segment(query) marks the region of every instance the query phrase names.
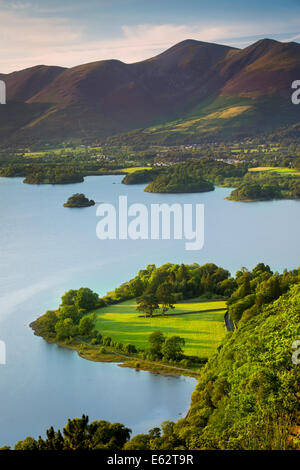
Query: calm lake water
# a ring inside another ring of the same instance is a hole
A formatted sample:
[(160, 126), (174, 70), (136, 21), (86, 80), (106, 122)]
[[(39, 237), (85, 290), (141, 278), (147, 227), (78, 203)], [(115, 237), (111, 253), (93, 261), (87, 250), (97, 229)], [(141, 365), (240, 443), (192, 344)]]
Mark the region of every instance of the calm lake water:
[[(190, 397), (196, 383), (194, 379), (181, 377), (166, 377), (119, 367), (114, 364), (93, 363), (82, 359), (74, 352), (50, 345), (34, 335), (28, 325), (46, 310), (57, 306), (61, 296), (67, 289), (88, 286), (102, 295), (129, 279), (148, 264), (160, 265), (166, 262), (204, 263), (213, 262), (226, 268), (233, 273), (242, 266), (251, 268), (261, 261), (270, 265), (272, 269), (296, 268), (300, 263), (300, 201), (280, 201), (242, 204), (223, 200), (230, 190), (218, 188), (210, 193), (186, 195), (163, 195), (143, 193), (144, 185), (132, 186), (121, 185), (121, 176), (87, 177), (84, 183), (58, 186), (34, 186), (22, 184), (22, 179), (0, 179), (0, 340), (5, 341), (7, 350), (7, 365), (0, 365), (0, 445), (12, 444), (28, 435), (36, 437), (51, 425), (62, 427), (68, 418), (88, 414), (91, 419), (104, 419), (121, 422), (130, 427), (134, 433), (143, 432), (167, 419), (175, 420), (184, 415), (189, 407)], [(69, 196), (79, 191), (99, 202), (117, 203), (118, 195), (128, 195), (128, 203), (205, 203), (205, 244), (201, 251), (185, 251), (184, 241), (144, 240), (100, 241), (96, 236), (96, 208), (67, 209), (62, 206)]]

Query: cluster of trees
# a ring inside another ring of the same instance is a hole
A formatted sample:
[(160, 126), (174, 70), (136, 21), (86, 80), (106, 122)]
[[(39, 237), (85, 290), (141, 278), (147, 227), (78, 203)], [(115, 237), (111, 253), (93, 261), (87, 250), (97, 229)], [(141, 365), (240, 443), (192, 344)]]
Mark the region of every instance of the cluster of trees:
[(146, 357), (152, 360), (162, 360), (168, 362), (178, 362), (184, 359), (183, 348), (185, 344), (184, 338), (177, 336), (173, 336), (166, 338), (162, 331), (155, 331), (149, 335), (148, 342), (149, 340), (149, 348)]
[(145, 192), (160, 193), (192, 193), (214, 191), (214, 185), (208, 181), (196, 175), (192, 175), (187, 172), (184, 166), (180, 168), (176, 168), (174, 172), (160, 175), (151, 183), (145, 188)]
[(240, 201), (252, 201), (278, 199), (296, 199), (300, 198), (300, 177), (296, 175), (290, 175), (286, 174), (284, 175), (268, 172), (249, 172), (241, 179), (228, 179), (223, 183), (227, 186), (237, 186), (237, 188), (232, 191), (228, 199)]
[(95, 205), (95, 201), (93, 200), (89, 200), (84, 194), (80, 193), (76, 193), (69, 197), (67, 201), (64, 205), (64, 207), (78, 208), (85, 207), (93, 206)]
[[(155, 265), (148, 265), (145, 270), (140, 270), (137, 276), (131, 280), (123, 284), (118, 288), (106, 295), (102, 300), (107, 304), (115, 303), (134, 298), (138, 298), (138, 304), (142, 306), (141, 311), (151, 316), (157, 308), (157, 304), (162, 304), (165, 313), (175, 301), (197, 297), (202, 295), (206, 298), (221, 297), (229, 297), (236, 287), (236, 283), (228, 271), (212, 263), (208, 263), (201, 266), (196, 263), (189, 265), (168, 263), (157, 268)], [(142, 307), (143, 302), (148, 305), (147, 310)]]
[(269, 185), (261, 185), (257, 183), (253, 182), (247, 182), (249, 183), (244, 183), (237, 188), (231, 192), (230, 196), (226, 199), (237, 201), (257, 201), (270, 200), (275, 199), (280, 197), (280, 191), (278, 187)]
[(292, 285), (300, 282), (300, 268), (290, 271), (284, 271), (283, 274), (273, 273), (268, 265), (260, 263), (251, 271), (244, 268), (237, 272), (235, 279), (237, 287), (230, 297), (227, 302), (229, 317), (237, 324), (241, 319), (244, 321), (258, 315), (261, 310), (262, 306), (270, 303), (277, 299), (286, 292)]
[(67, 343), (71, 342), (76, 338), (84, 338), (92, 345), (99, 345), (103, 347), (102, 352), (105, 352), (105, 346), (128, 354), (133, 354), (137, 352), (136, 346), (129, 344), (122, 344), (116, 341), (113, 341), (111, 337), (104, 336), (95, 329), (95, 314), (91, 312), (95, 309), (105, 306), (105, 302), (101, 299), (99, 299), (98, 295), (88, 288), (80, 288), (80, 289), (67, 291), (62, 297), (60, 306), (56, 311), (49, 310), (35, 321), (30, 324), (36, 335), (41, 336), (49, 341), (55, 341)]
[(94, 322), (92, 318), (86, 314), (90, 311), (105, 304), (99, 299), (98, 295), (88, 288), (81, 288), (77, 290), (69, 290), (63, 295), (60, 307), (56, 311), (50, 310), (30, 325), (34, 329), (35, 333), (49, 340), (56, 340), (61, 341), (72, 338), (78, 335), (83, 336), (90, 336), (94, 328)]
[[(30, 437), (16, 443), (13, 450), (32, 451), (43, 451), (47, 450), (54, 451), (75, 451), (98, 450), (121, 450), (130, 438), (131, 430), (120, 423), (113, 423), (103, 420), (94, 421), (90, 423), (88, 416), (83, 415), (82, 418), (69, 419), (67, 424), (63, 429), (63, 433), (59, 430), (55, 431), (51, 426), (46, 432), (46, 439), (39, 436), (38, 440)], [(4, 447), (0, 450), (9, 450), (9, 447)]]
[(63, 168), (59, 167), (54, 169), (45, 169), (41, 171), (30, 173), (24, 178), (24, 183), (31, 184), (69, 184), (83, 182), (84, 180), (83, 175), (76, 170), (67, 166)]

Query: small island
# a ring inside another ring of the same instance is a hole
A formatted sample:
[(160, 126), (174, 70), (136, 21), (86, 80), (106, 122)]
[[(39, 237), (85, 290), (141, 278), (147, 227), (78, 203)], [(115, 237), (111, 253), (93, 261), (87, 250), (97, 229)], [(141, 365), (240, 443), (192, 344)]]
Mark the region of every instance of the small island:
[(64, 205), (64, 207), (73, 208), (80, 208), (93, 206), (95, 205), (95, 201), (93, 200), (89, 200), (84, 194), (76, 193), (69, 197), (67, 202)]

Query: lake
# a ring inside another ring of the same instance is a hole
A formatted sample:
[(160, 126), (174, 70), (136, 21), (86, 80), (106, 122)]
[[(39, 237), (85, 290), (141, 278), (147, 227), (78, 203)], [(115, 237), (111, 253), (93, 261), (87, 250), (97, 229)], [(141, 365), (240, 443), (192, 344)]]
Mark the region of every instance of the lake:
[[(53, 186), (47, 185), (35, 186), (22, 184), (22, 178), (0, 178), (0, 340), (5, 341), (7, 350), (7, 364), (0, 367), (0, 445), (10, 445), (30, 434), (35, 438), (51, 425), (62, 428), (68, 418), (88, 414), (91, 419), (105, 419), (123, 423), (132, 429), (133, 433), (144, 432), (168, 419), (177, 420), (187, 412), (196, 380), (184, 377), (167, 377), (120, 367), (115, 364), (93, 363), (80, 358), (76, 352), (50, 345), (34, 335), (28, 324), (47, 310), (58, 306), (60, 298), (67, 289), (88, 286), (102, 295), (129, 279), (148, 264), (208, 262), (215, 262), (233, 273), (242, 266), (252, 268), (261, 261), (270, 265), (273, 270), (298, 267), (300, 258), (300, 201), (279, 201), (252, 203), (229, 202), (224, 200), (231, 190), (218, 187), (213, 193), (169, 195), (144, 193), (144, 185), (131, 186), (121, 185), (121, 176), (87, 177), (83, 184)], [(69, 196), (79, 191), (96, 201), (117, 204), (118, 195), (126, 195), (129, 203), (203, 203), (205, 207), (205, 247), (199, 251), (186, 251), (183, 240), (110, 240), (100, 241), (96, 236), (96, 207), (80, 209), (67, 209), (62, 206)]]

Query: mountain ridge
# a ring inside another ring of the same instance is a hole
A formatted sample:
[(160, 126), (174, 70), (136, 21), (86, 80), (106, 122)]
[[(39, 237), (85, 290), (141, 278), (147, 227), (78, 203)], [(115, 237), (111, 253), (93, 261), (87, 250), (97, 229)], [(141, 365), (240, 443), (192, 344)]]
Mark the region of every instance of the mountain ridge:
[[(262, 39), (243, 49), (188, 39), (176, 44), (160, 54), (145, 60), (129, 64), (114, 59), (97, 61), (68, 68), (56, 66), (39, 65), (7, 74), (0, 74), (0, 78), (7, 83), (7, 105), (0, 108), (0, 137), (5, 140), (27, 141), (61, 139), (101, 138), (138, 129), (151, 129), (155, 126), (163, 126), (179, 138), (182, 132), (168, 124), (189, 122), (190, 116), (199, 118), (198, 125), (188, 129), (191, 136), (200, 139), (204, 136), (222, 136), (225, 127), (229, 128), (231, 122), (233, 136), (247, 134), (247, 129), (257, 133), (257, 121), (260, 128), (274, 130), (281, 126), (298, 123), (299, 118), (295, 108), (290, 104), (291, 82), (300, 77), (300, 44), (294, 42), (286, 43), (268, 39)], [(216, 114), (209, 113), (205, 115), (207, 103), (214, 103)], [(276, 110), (272, 101), (278, 103), (278, 117), (272, 116)], [(264, 124), (264, 113), (272, 120)], [(206, 123), (211, 120), (215, 121), (211, 125), (212, 131)]]

